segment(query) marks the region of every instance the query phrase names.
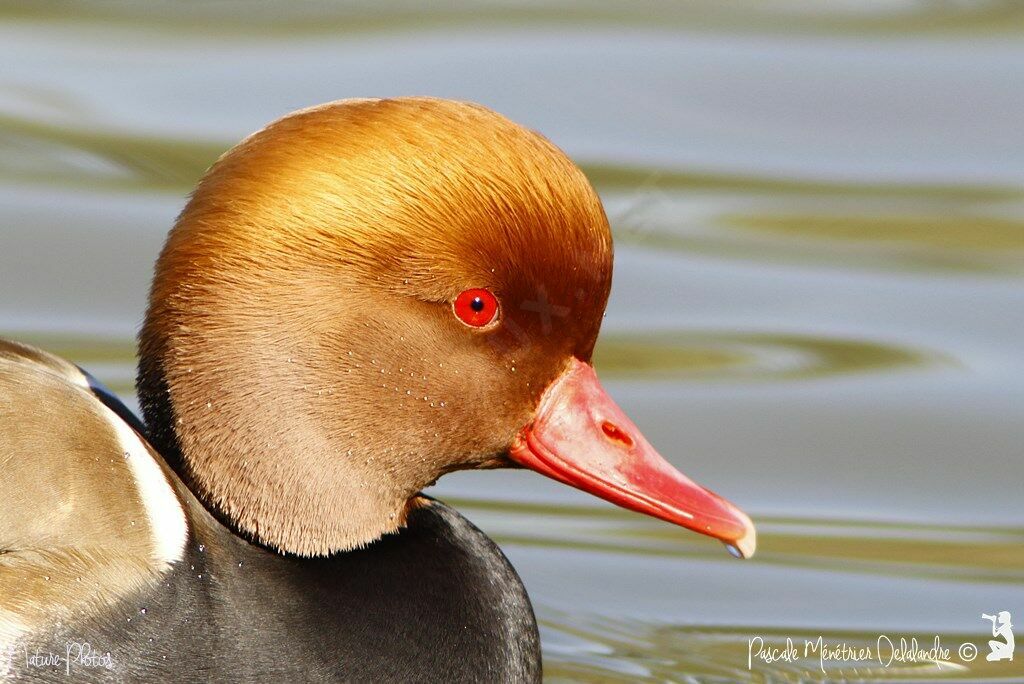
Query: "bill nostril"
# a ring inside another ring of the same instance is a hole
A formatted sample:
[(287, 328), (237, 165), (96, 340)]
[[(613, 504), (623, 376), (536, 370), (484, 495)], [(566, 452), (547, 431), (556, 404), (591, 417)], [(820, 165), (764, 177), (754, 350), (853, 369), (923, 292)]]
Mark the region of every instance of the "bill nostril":
[(601, 423), (602, 430), (607, 438), (612, 441), (618, 442), (626, 448), (632, 448), (634, 443), (630, 436), (623, 431), (616, 425), (604, 419)]

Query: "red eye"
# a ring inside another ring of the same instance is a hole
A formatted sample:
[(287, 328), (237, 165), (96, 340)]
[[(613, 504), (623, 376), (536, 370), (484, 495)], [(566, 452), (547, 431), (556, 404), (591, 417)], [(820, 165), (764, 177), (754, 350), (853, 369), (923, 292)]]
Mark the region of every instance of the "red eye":
[(475, 288), (464, 291), (458, 295), (453, 305), (454, 311), (457, 317), (466, 324), (473, 327), (482, 327), (490, 323), (497, 316), (498, 302), (494, 295), (486, 289)]

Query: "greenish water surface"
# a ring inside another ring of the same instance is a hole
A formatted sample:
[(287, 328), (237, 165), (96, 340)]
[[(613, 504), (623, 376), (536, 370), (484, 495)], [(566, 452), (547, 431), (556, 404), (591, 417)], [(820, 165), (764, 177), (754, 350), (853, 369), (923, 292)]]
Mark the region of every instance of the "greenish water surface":
[[(525, 580), (542, 624), (546, 675), (550, 681), (1024, 681), (1024, 661), (986, 662), (990, 625), (980, 614), (1008, 610), (1024, 625), (1024, 127), (1024, 8), (1017, 2), (707, 2), (456, 3), (429, 10), (419, 3), (235, 2), (0, 2), (0, 332), (72, 358), (132, 403), (134, 345), (153, 260), (185, 196), (210, 162), (244, 135), (291, 109), (341, 97), (427, 94), (479, 101), (544, 132), (580, 163), (603, 197), (616, 235), (615, 286), (594, 363), (611, 392), (664, 455), (691, 476), (749, 510), (759, 527), (759, 553), (751, 562), (736, 562), (714, 541), (609, 506), (525, 472), (458, 473), (445, 477), (432, 493), (454, 504), (499, 542)], [(946, 657), (888, 659), (903, 639), (949, 650)], [(857, 660), (803, 653), (817, 639), (872, 653)], [(783, 650), (789, 638), (800, 657), (770, 662), (753, 654), (759, 646)]]

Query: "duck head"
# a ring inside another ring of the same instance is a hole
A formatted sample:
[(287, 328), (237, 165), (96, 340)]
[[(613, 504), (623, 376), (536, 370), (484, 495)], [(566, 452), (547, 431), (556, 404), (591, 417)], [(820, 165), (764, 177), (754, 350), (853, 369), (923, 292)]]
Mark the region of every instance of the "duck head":
[(549, 141), (480, 106), (440, 99), (346, 100), (294, 113), (246, 139), (213, 164), (177, 221), (158, 260), (140, 347), (139, 397), (154, 442), (204, 503), (240, 532), (283, 553), (321, 555), (359, 547), (399, 528), (419, 491), (445, 473), (460, 469), (524, 466), (621, 505), (718, 538), (746, 557), (754, 552), (754, 527), (742, 511), (692, 482), (664, 460), (602, 389), (590, 362), (612, 281), (612, 239), (601, 203), (581, 171)]

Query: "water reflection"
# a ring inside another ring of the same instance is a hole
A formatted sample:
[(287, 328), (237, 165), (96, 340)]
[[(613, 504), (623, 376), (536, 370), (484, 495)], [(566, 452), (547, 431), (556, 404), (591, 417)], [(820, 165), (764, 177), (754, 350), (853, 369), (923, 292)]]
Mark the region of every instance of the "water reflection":
[[(130, 400), (135, 364), (131, 331), (141, 318), (150, 266), (183, 198), (210, 163), (244, 133), (293, 108), (345, 96), (427, 93), (481, 101), (544, 132), (580, 162), (606, 203), (617, 241), (615, 288), (595, 360), (611, 391), (655, 443), (689, 474), (749, 508), (760, 529), (760, 552), (752, 562), (736, 563), (712, 540), (604, 506), (526, 473), (460, 473), (443, 478), (437, 492), (500, 541), (526, 582), (543, 624), (547, 676), (554, 681), (788, 681), (821, 679), (810, 663), (745, 668), (747, 638), (815, 635), (867, 644), (885, 630), (983, 643), (982, 611), (1024, 611), (1024, 515), (1019, 497), (1022, 387), (1019, 314), (1024, 302), (1024, 199), (1019, 122), (1024, 5), (1010, 1), (828, 3), (697, 0), (685, 3), (381, 3), (285, 2), (47, 3), (0, 0), (0, 37), (7, 57), (0, 95), (0, 332), (73, 359)], [(904, 665), (884, 670), (829, 665), (829, 680), (1024, 679), (1018, 663), (974, 662), (968, 670)]]
[(901, 32), (934, 33), (990, 32), (997, 33), (1019, 30), (1024, 24), (1024, 10), (1013, 0), (961, 0), (957, 2), (914, 2), (872, 3), (867, 10), (845, 3), (822, 4), (806, 0), (768, 5), (757, 0), (722, 3), (715, 0), (695, 0), (677, 5), (645, 0), (622, 5), (598, 0), (543, 3), (484, 3), (462, 0), (437, 6), (406, 1), (381, 5), (372, 2), (334, 3), (325, 1), (254, 4), (240, 0), (222, 0), (216, 3), (113, 4), (99, 0), (83, 0), (70, 7), (26, 0), (5, 0), (0, 3), (0, 13), (23, 20), (134, 23), (156, 28), (239, 34), (254, 33), (260, 36), (301, 33), (364, 34), (368, 33), (501, 26), (580, 24), (596, 26), (672, 28), (694, 30), (741, 30), (864, 34)]
[[(830, 622), (817, 626), (779, 606), (786, 623), (796, 618), (798, 627), (780, 628), (774, 624), (744, 624), (745, 611), (738, 605), (714, 623), (683, 625), (600, 615), (597, 604), (573, 611), (542, 603), (537, 606), (545, 637), (545, 677), (554, 681), (723, 681), (854, 681), (962, 679), (1010, 682), (1024, 675), (1024, 665), (1004, 667), (980, 659), (966, 663), (957, 656), (958, 645), (970, 641), (987, 653), (985, 632), (901, 631), (880, 620), (874, 629), (836, 629)], [(1024, 528), (937, 525), (810, 518), (774, 518), (759, 516), (759, 562), (791, 571), (798, 568), (834, 578), (865, 574), (879, 578), (894, 577), (952, 587), (999, 584), (1016, 587), (1024, 583)], [(568, 549), (590, 554), (595, 564), (608, 554), (633, 556), (631, 581), (643, 582), (645, 559), (675, 558), (692, 565), (706, 562), (737, 583), (745, 581), (746, 569), (717, 564), (723, 553), (718, 543), (638, 516), (608, 507), (507, 503), (469, 499), (449, 499), (507, 548), (526, 547), (560, 553)], [(879, 635), (888, 635), (898, 649), (900, 637), (917, 638), (924, 649), (930, 648), (936, 635), (952, 653), (949, 663), (887, 661), (893, 647), (882, 643), (885, 665), (869, 659), (865, 662), (821, 661), (814, 652), (803, 658), (804, 639), (871, 649), (877, 659)], [(755, 663), (753, 672), (746, 670), (749, 640), (760, 636), (766, 648), (783, 648), (789, 636), (798, 645), (801, 656), (796, 662)], [(773, 581), (766, 582), (762, 599), (772, 601)], [(681, 588), (683, 595), (695, 595), (700, 586)], [(834, 610), (843, 611), (841, 599)]]
[(820, 377), (838, 374), (893, 370), (951, 361), (936, 353), (869, 341), (776, 334), (727, 332), (719, 333), (682, 331), (675, 332), (620, 334), (609, 332), (602, 335), (595, 351), (594, 365), (605, 376), (622, 376), (643, 379), (678, 379), (765, 381)]
[[(758, 516), (758, 562), (828, 571), (836, 571), (971, 583), (975, 582), (1024, 583), (1024, 527), (936, 525), (886, 521)], [(701, 536), (680, 533), (679, 529), (608, 507), (517, 503), (446, 497), (447, 502), (473, 514), (472, 518), (504, 543), (536, 547), (564, 548), (646, 556), (720, 560), (722, 552), (720, 544)]]
[(623, 191), (613, 195), (609, 203), (619, 239), (625, 243), (683, 253), (784, 264), (814, 265), (845, 269), (881, 269), (923, 274), (964, 273), (1006, 276), (1024, 276), (1024, 222), (1019, 218), (1024, 205), (1024, 192), (1011, 188), (963, 186), (956, 190), (924, 186), (878, 188), (849, 186), (843, 191), (821, 186), (778, 183), (776, 190), (758, 189), (753, 181), (750, 188), (667, 189), (657, 186), (641, 189), (633, 197)]
[(71, 127), (0, 114), (0, 177), (21, 182), (51, 184), (63, 187), (129, 191), (162, 191), (185, 192), (191, 188), (209, 165), (231, 145), (179, 140), (156, 136), (143, 136)]

